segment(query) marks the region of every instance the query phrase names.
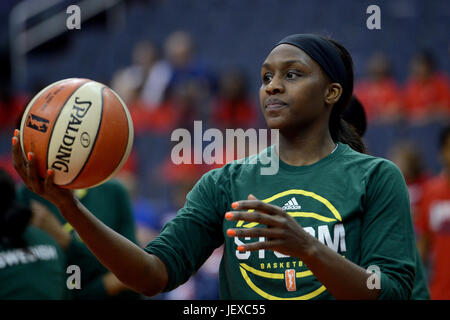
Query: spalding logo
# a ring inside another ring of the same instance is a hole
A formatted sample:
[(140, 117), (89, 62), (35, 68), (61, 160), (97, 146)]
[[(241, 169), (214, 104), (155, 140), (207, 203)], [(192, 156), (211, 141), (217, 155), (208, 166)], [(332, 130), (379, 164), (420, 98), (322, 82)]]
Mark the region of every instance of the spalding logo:
[[(64, 135), (56, 155), (56, 160), (52, 163), (51, 168), (61, 171), (68, 172), (69, 168), (70, 159), (72, 151), (72, 146), (75, 140), (77, 132), (82, 123), (83, 119), (87, 113), (93, 102), (87, 101), (80, 101), (78, 96), (75, 99), (75, 105), (73, 105), (69, 123), (68, 124)], [(83, 143), (83, 138), (82, 141), (82, 145), (86, 147)], [(88, 142), (87, 146), (90, 144)]]

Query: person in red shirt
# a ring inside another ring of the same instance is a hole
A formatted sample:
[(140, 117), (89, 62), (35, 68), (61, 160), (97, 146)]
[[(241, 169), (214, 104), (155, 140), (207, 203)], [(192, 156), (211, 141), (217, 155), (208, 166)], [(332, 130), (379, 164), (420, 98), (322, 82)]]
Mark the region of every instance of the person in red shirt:
[(416, 222), (418, 233), (418, 247), (423, 259), (429, 266), (429, 271), (430, 291), (432, 299), (450, 299), (450, 191), (450, 125), (442, 131), (440, 138), (440, 147), (444, 168), (443, 172), (439, 175), (431, 180), (425, 185), (422, 198), (419, 205), (419, 212)]
[(400, 141), (391, 148), (389, 157), (400, 169), (405, 179), (409, 193), (411, 208), (412, 219), (415, 220), (417, 216), (419, 202), (422, 197), (424, 185), (429, 181), (429, 177), (423, 166), (423, 162), (420, 151), (417, 146), (411, 141)]
[(27, 93), (13, 93), (11, 89), (8, 84), (2, 83), (0, 85), (0, 128), (3, 130), (12, 129), (16, 122), (23, 112), (30, 98)]
[(219, 91), (217, 97), (214, 101), (212, 111), (210, 118), (213, 126), (224, 129), (232, 129), (239, 128), (246, 129), (254, 127), (257, 125), (258, 110), (254, 102), (249, 96), (246, 77), (242, 71), (237, 69), (224, 72), (220, 77), (219, 86)]
[(436, 72), (436, 65), (432, 55), (428, 52), (420, 52), (412, 59), (411, 66), (411, 75), (404, 88), (404, 99), (405, 111), (410, 119), (414, 121), (424, 121), (444, 118), (448, 119), (450, 116), (450, 98), (449, 83), (447, 77), (442, 73)]
[(389, 61), (383, 53), (378, 52), (371, 57), (368, 63), (368, 75), (367, 79), (358, 81), (355, 87), (355, 95), (361, 102), (364, 105), (367, 116), (368, 122), (379, 121), (395, 121), (401, 117), (401, 92), (397, 84), (391, 75), (391, 69)]

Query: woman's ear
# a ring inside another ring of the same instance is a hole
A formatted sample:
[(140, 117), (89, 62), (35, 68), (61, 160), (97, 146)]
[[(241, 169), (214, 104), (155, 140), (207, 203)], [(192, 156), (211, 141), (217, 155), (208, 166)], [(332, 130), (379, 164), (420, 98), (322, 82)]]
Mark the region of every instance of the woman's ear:
[(343, 91), (342, 86), (338, 83), (332, 83), (328, 85), (325, 94), (325, 102), (328, 104), (334, 104), (338, 101), (341, 96)]

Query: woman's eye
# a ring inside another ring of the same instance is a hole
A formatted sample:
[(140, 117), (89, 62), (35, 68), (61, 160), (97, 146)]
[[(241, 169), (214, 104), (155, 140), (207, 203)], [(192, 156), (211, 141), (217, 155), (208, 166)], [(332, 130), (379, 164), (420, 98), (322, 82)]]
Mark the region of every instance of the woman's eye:
[(264, 74), (262, 79), (264, 83), (267, 83), (271, 81), (272, 77), (273, 76), (269, 73), (265, 73), (267, 74)]
[(294, 79), (300, 76), (301, 75), (295, 72), (289, 71), (288, 73), (287, 71), (286, 78), (289, 79)]

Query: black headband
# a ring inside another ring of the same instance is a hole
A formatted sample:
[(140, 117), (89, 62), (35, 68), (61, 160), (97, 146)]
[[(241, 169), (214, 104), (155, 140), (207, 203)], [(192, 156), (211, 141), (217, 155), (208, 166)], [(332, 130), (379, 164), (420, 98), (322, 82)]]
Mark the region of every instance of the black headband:
[(323, 70), (331, 79), (333, 81), (341, 84), (344, 90), (349, 90), (349, 81), (344, 63), (338, 50), (332, 43), (316, 35), (310, 34), (293, 34), (286, 37), (276, 44), (276, 46), (283, 44), (289, 44), (297, 47), (304, 51), (314, 60), (320, 65)]

